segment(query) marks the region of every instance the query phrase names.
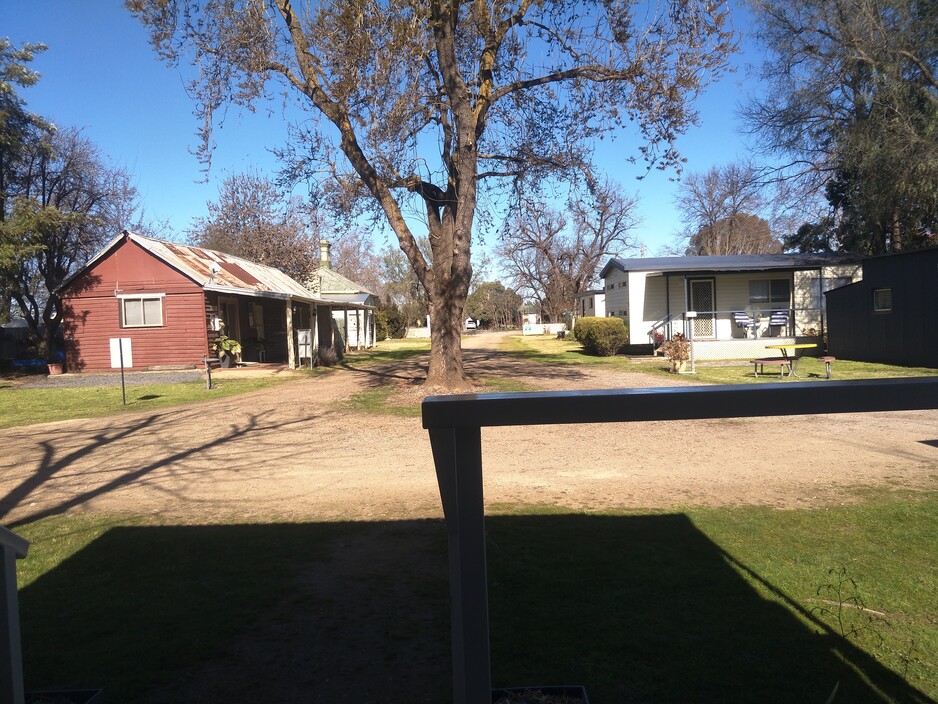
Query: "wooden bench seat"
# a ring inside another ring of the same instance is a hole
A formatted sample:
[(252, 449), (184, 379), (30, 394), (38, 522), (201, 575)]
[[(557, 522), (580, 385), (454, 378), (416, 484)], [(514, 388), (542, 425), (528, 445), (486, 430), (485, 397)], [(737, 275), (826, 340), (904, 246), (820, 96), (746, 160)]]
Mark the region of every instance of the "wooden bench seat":
[(780, 376), (784, 376), (786, 366), (788, 369), (788, 373), (791, 374), (791, 360), (783, 357), (773, 357), (751, 360), (750, 361), (754, 366), (754, 372), (755, 376), (758, 376), (760, 371), (764, 374), (764, 365), (775, 365), (780, 367)]
[(832, 370), (831, 366), (832, 362), (836, 361), (836, 357), (827, 355), (818, 357), (818, 360), (825, 363), (826, 367), (826, 374), (828, 379), (832, 379)]

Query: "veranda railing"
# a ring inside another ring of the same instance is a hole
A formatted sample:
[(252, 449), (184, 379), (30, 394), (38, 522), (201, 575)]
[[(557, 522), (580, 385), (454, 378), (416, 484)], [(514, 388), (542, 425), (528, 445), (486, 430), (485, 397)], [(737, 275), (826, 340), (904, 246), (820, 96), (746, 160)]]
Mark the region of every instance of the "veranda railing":
[(423, 426), (429, 433), (448, 534), (455, 704), (491, 704), (491, 684), (481, 444), (481, 427), (663, 420), (686, 420), (880, 411), (938, 409), (938, 378), (863, 381), (805, 382), (767, 386), (726, 386), (498, 394), (428, 397), (422, 405)]

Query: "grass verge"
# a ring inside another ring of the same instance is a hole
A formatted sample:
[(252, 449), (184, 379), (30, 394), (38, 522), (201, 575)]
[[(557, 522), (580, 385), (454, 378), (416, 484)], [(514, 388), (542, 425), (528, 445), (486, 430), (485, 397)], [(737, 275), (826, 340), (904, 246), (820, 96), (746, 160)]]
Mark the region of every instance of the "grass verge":
[[(368, 389), (355, 393), (346, 400), (339, 403), (342, 407), (365, 413), (405, 417), (421, 417), (421, 394), (401, 394), (401, 387), (391, 386), (383, 386)], [(539, 390), (532, 386), (516, 380), (492, 377), (475, 380), (476, 384), (484, 388), (484, 392), (493, 393), (522, 392)]]
[(211, 390), (205, 389), (205, 382), (190, 382), (175, 384), (157, 384), (126, 387), (127, 404), (123, 404), (120, 386), (70, 387), (40, 389), (0, 388), (0, 428), (14, 427), (47, 422), (96, 417), (206, 401), (257, 390), (281, 383), (284, 379), (262, 378), (233, 380), (228, 378), (216, 382), (216, 387)]
[[(580, 344), (571, 340), (560, 340), (547, 336), (513, 336), (506, 339), (504, 346), (505, 351), (529, 361), (550, 364), (587, 364), (672, 377), (667, 359), (637, 362), (625, 356), (608, 357), (604, 358), (587, 355)], [(683, 375), (690, 383), (709, 384), (758, 384), (826, 379), (826, 366), (813, 357), (802, 357), (798, 367), (798, 377), (781, 378), (777, 370), (771, 369), (755, 378), (752, 366), (745, 361), (715, 362), (697, 362), (696, 373)], [(833, 365), (833, 379), (840, 380), (913, 377), (938, 375), (938, 369), (905, 367), (890, 365), (838, 360)]]
[(353, 368), (367, 367), (379, 364), (405, 360), (428, 353), (430, 349), (430, 339), (391, 339), (379, 342), (375, 348), (363, 350), (352, 350), (345, 355), (342, 365)]
[[(877, 494), (856, 505), (787, 512), (760, 508), (694, 509), (674, 513), (580, 514), (525, 506), (505, 508), (487, 518), (493, 675), (496, 685), (585, 683), (592, 701), (825, 701), (837, 682), (842, 702), (925, 701), (938, 698), (938, 584), (934, 567), (938, 537), (938, 492), (916, 495)], [(105, 686), (109, 699), (133, 703), (177, 680), (187, 684), (175, 701), (195, 703), (201, 678), (224, 668), (232, 693), (277, 692), (275, 678), (287, 679), (299, 693), (276, 701), (309, 701), (301, 682), (347, 701), (423, 702), (447, 700), (449, 644), (445, 530), (441, 522), (400, 520), (366, 523), (167, 526), (151, 520), (68, 515), (44, 519), (16, 529), (33, 544), (18, 566), (28, 686)], [(823, 588), (842, 567), (854, 582), (838, 596)], [(307, 590), (319, 578), (319, 591)]]

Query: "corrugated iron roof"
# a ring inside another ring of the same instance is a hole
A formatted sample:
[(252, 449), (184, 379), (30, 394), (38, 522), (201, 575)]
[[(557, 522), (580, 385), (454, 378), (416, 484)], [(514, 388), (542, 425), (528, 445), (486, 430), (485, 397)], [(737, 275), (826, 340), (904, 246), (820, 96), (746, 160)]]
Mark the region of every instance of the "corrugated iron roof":
[(280, 298), (290, 297), (312, 301), (320, 300), (298, 282), (278, 269), (217, 251), (155, 239), (134, 233), (126, 232), (127, 238), (191, 278), (208, 290), (257, 295)]
[(312, 284), (318, 283), (318, 288), (320, 295), (327, 296), (334, 294), (365, 294), (375, 296), (374, 292), (367, 290), (357, 283), (340, 274), (329, 268), (321, 267), (313, 274), (313, 279), (319, 279), (309, 283)]
[[(79, 275), (91, 267), (110, 252), (125, 239), (133, 242), (209, 291), (283, 299), (289, 298), (318, 304), (357, 308), (368, 307), (355, 300), (345, 300), (343, 296), (318, 295), (278, 269), (214, 250), (157, 239), (125, 231), (108, 243), (90, 259), (88, 263), (63, 282), (57, 290), (62, 291)], [(340, 277), (355, 287), (354, 283)]]

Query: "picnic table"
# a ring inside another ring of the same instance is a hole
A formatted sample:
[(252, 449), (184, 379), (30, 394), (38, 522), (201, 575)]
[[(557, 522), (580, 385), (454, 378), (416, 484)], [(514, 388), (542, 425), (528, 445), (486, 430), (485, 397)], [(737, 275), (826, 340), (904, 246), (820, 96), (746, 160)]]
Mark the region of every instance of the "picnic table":
[[(782, 359), (786, 360), (789, 370), (788, 376), (798, 376), (796, 372), (797, 364), (799, 360), (799, 350), (816, 348), (818, 343), (793, 343), (791, 344), (786, 344), (766, 345), (766, 349), (777, 349), (781, 351)], [(792, 356), (789, 355), (789, 350), (792, 350)]]

